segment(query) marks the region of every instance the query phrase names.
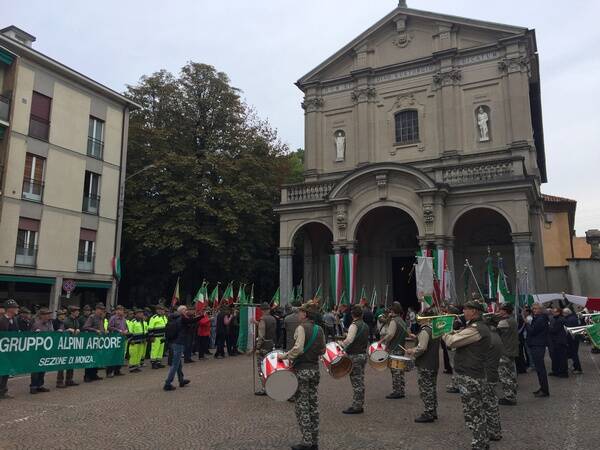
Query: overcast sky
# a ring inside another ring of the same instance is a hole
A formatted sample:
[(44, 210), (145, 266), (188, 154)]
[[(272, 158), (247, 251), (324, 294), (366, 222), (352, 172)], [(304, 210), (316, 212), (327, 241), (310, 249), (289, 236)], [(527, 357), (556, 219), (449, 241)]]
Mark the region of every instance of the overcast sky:
[[(396, 7), (397, 0), (181, 0), (161, 1), (105, 0), (101, 2), (31, 0), (26, 2), (3, 2), (0, 26), (17, 25), (37, 37), (36, 49), (118, 91), (123, 91), (126, 84), (134, 84), (141, 76), (164, 68), (175, 72), (189, 60), (211, 64), (229, 75), (234, 86), (242, 89), (244, 98), (278, 130), (280, 138), (292, 148), (304, 147), (303, 112), (300, 106), (302, 94), (292, 83)], [(535, 28), (541, 65), (543, 116), (549, 183), (542, 186), (542, 192), (577, 199), (576, 231), (580, 236), (589, 228), (600, 228), (600, 198), (597, 185), (600, 177), (600, 25), (600, 0), (574, 0), (570, 2), (554, 2), (546, 0), (507, 0), (496, 2), (478, 0), (408, 0), (409, 7), (472, 18)]]

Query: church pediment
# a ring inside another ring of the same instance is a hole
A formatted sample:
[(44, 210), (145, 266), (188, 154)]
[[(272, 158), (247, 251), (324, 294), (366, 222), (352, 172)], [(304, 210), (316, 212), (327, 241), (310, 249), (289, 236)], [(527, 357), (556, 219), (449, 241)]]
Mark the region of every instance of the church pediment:
[(455, 48), (461, 50), (484, 46), (512, 36), (522, 35), (527, 32), (527, 28), (499, 24), (398, 7), (393, 11), (303, 77), (297, 83), (301, 88), (306, 84), (351, 76), (352, 72), (367, 68), (376, 69), (431, 57), (433, 53)]

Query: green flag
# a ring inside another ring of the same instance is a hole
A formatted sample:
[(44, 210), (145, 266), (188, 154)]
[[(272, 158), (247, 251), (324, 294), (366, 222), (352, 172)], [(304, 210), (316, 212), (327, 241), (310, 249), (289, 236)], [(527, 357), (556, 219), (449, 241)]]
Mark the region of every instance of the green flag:
[(226, 302), (230, 302), (232, 301), (234, 297), (233, 290), (233, 282), (230, 282), (227, 287), (224, 293), (223, 294), (222, 301)]
[(487, 287), (487, 299), (494, 301), (496, 297), (495, 276), (494, 277), (493, 261), (491, 256), (488, 256), (487, 263), (486, 277)]
[(600, 323), (595, 323), (586, 329), (592, 343), (596, 348), (600, 348)]
[(313, 299), (318, 301), (322, 296), (321, 289), (321, 285), (319, 285), (317, 291), (316, 291), (314, 296)]
[(301, 279), (297, 289), (296, 292), (296, 297), (295, 299), (301, 303), (303, 302), (303, 280)]
[(359, 303), (366, 303), (367, 299), (366, 287), (363, 284), (359, 297)]
[(240, 284), (238, 292), (238, 303), (242, 304), (246, 304), (247, 302), (247, 300), (245, 292), (245, 285), (241, 284)]
[(349, 305), (350, 303), (347, 295), (345, 291), (346, 290), (343, 290), (340, 297), (340, 304), (343, 305)]
[(449, 316), (444, 316), (436, 317), (432, 319), (432, 338), (436, 339), (445, 334), (449, 333), (453, 330), (454, 316), (447, 315)]
[(371, 298), (370, 304), (371, 308), (374, 308), (376, 306), (377, 302), (377, 295), (376, 286), (374, 286)]
[(212, 305), (213, 309), (218, 307), (219, 301), (219, 283), (217, 283), (210, 295), (210, 302)]
[(274, 305), (279, 306), (280, 304), (280, 288), (278, 287), (271, 300), (271, 304)]
[(207, 290), (206, 281), (203, 281), (203, 282), (197, 293), (193, 300), (193, 303), (198, 303), (196, 302), (205, 303), (208, 299), (206, 294)]
[(599, 314), (595, 314), (589, 317), (591, 318), (592, 323), (600, 323), (600, 312)]

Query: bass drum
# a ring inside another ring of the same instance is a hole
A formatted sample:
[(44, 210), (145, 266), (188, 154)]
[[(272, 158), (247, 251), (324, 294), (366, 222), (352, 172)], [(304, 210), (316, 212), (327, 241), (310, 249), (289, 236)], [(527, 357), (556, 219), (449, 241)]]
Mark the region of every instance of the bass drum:
[(266, 392), (269, 397), (277, 401), (286, 401), (294, 395), (297, 389), (298, 385), (297, 377), (288, 360), (278, 360), (277, 355), (283, 351), (276, 350), (271, 352), (266, 355), (261, 364), (261, 369), (262, 377)]

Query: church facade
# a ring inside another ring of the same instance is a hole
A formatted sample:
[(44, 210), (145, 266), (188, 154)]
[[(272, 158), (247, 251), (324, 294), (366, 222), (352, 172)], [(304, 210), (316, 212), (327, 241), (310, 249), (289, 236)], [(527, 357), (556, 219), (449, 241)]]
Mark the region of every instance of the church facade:
[(523, 283), (524, 277), (529, 291), (546, 288), (542, 244), (542, 199), (539, 186), (546, 181), (538, 57), (534, 30), (416, 10), (400, 6), (295, 83), (304, 92), (305, 130), (304, 183), (282, 187), (280, 204), (275, 208), (280, 216), (280, 287), (284, 303), (301, 279), (305, 297), (311, 297), (318, 286), (330, 293), (330, 255), (345, 254), (356, 255), (356, 290), (376, 288), (380, 299), (386, 294), (406, 306), (416, 303), (412, 270), (417, 249), (447, 249), (447, 265), (460, 298), (464, 289), (475, 290), (474, 286), (465, 286), (465, 265), (467, 259), (479, 283), (483, 280), (487, 255), (498, 261), (500, 257), (511, 284)]

